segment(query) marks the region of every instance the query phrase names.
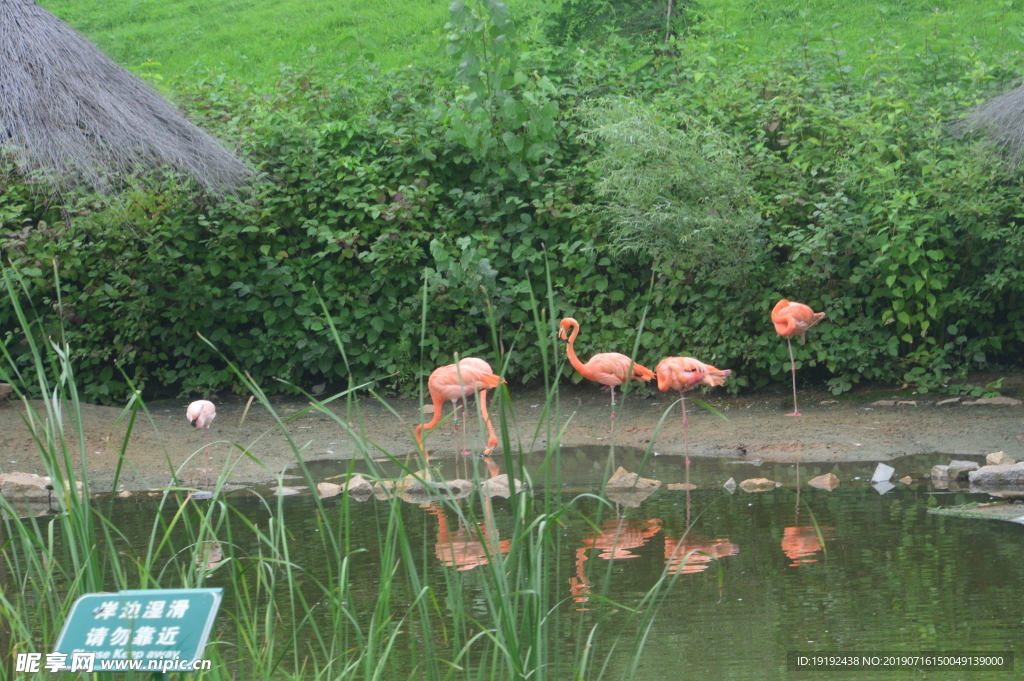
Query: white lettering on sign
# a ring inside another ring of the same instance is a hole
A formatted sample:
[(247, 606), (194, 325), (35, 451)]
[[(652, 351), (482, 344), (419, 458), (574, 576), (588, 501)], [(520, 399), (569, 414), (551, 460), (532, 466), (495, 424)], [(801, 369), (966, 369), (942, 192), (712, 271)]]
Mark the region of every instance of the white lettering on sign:
[(173, 600), (170, 605), (166, 616), (169, 618), (183, 618), (185, 613), (189, 608), (191, 602), (187, 599)]
[(142, 615), (142, 619), (158, 619), (163, 617), (163, 612), (166, 604), (165, 600), (149, 601)]
[(85, 643), (86, 646), (98, 646), (102, 645), (109, 630), (105, 627), (93, 627), (87, 633)]
[(163, 627), (161, 630), (156, 642), (157, 645), (173, 645), (177, 643), (176, 639), (181, 627), (174, 626), (176, 627)]
[(107, 601), (102, 603), (95, 613), (95, 619), (108, 619), (115, 616), (119, 605), (117, 601)]

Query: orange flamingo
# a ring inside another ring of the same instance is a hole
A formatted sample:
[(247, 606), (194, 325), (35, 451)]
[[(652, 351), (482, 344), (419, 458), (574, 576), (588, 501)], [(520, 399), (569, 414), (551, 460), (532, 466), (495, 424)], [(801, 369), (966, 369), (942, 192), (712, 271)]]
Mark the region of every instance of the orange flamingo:
[(415, 429), (415, 438), (420, 449), (428, 456), (422, 440), (422, 429), (431, 430), (441, 421), (444, 401), (451, 400), (455, 413), (455, 432), (458, 433), (458, 408), (457, 401), (462, 398), (464, 406), (464, 414), (468, 414), (466, 403), (467, 397), (477, 391), (482, 416), (489, 432), (489, 436), (485, 455), (489, 455), (498, 442), (496, 435), (490, 420), (486, 404), (486, 391), (497, 387), (504, 380), (494, 373), (487, 362), (478, 358), (464, 358), (456, 364), (443, 366), (433, 371), (428, 380), (428, 388), (434, 407), (434, 414), (430, 423), (417, 425)]
[(584, 377), (609, 387), (611, 392), (611, 421), (614, 428), (616, 402), (615, 404), (615, 387), (621, 385), (630, 379), (646, 382), (655, 377), (655, 372), (633, 361), (628, 356), (618, 353), (601, 353), (593, 355), (586, 364), (582, 363), (577, 356), (574, 349), (574, 342), (579, 332), (579, 322), (573, 318), (565, 318), (560, 321), (559, 339), (567, 341), (567, 354), (571, 365)]
[[(782, 549), (786, 556), (793, 561), (789, 566), (798, 566), (802, 564), (816, 562), (817, 558), (811, 556), (824, 549), (815, 526), (794, 526), (784, 528), (784, 536), (781, 543)], [(821, 528), (821, 538), (831, 539), (832, 528)]]
[(721, 370), (690, 357), (671, 357), (661, 360), (656, 369), (659, 390), (666, 393), (670, 388), (679, 391), (682, 403), (683, 424), (684, 432), (684, 450), (686, 458), (686, 465), (689, 466), (690, 462), (688, 455), (688, 422), (685, 401), (685, 392), (700, 384), (712, 386), (719, 386), (723, 384), (725, 379), (731, 375), (731, 370)]
[(824, 312), (816, 313), (807, 305), (782, 299), (776, 305), (772, 311), (771, 318), (777, 333), (787, 339), (791, 361), (791, 368), (793, 384), (794, 410), (789, 416), (801, 416), (797, 408), (795, 369), (795, 362), (791, 342), (791, 337), (798, 334), (801, 339), (801, 344), (806, 344), (806, 331), (821, 321), (825, 316)]

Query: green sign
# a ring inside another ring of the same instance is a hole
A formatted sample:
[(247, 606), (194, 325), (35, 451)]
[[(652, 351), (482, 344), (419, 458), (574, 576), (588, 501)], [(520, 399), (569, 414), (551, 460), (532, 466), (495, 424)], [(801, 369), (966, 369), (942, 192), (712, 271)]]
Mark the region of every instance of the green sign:
[(179, 660), (183, 662), (197, 660), (203, 652), (222, 598), (222, 588), (202, 589), (132, 590), (103, 594), (85, 594), (75, 601), (54, 648), (56, 655), (63, 654), (70, 660), (75, 653), (94, 653), (96, 671), (115, 668), (107, 661), (128, 660), (143, 660), (142, 669), (155, 668), (157, 661)]

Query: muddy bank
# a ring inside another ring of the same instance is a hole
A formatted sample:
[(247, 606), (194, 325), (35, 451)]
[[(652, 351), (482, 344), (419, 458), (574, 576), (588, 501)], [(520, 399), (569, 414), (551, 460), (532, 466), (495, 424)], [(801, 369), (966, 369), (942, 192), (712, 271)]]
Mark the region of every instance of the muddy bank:
[[(937, 452), (952, 455), (981, 455), (1000, 450), (1019, 460), (1024, 459), (1024, 406), (936, 404), (946, 396), (912, 396), (891, 391), (858, 394), (838, 400), (823, 392), (801, 392), (801, 418), (784, 416), (791, 408), (791, 398), (780, 389), (776, 394), (730, 398), (713, 393), (703, 398), (729, 420), (725, 421), (690, 402), (690, 452), (696, 455), (782, 462), (883, 461), (904, 455)], [(171, 469), (180, 469), (183, 482), (195, 484), (203, 480), (205, 433), (193, 430), (185, 420), (186, 401), (149, 402), (149, 417), (141, 413), (129, 444), (120, 486), (132, 490), (167, 485)], [(296, 460), (274, 417), (259, 404), (253, 404), (242, 427), (238, 427), (245, 403), (243, 399), (217, 400), (217, 417), (210, 431), (212, 466), (215, 471), (231, 465), (230, 480), (241, 483), (268, 481)], [(331, 404), (334, 413), (375, 446), (398, 457), (416, 452), (411, 430), (417, 421), (418, 400), (388, 399), (389, 409), (369, 397), (359, 401), (358, 412), (348, 413), (344, 404)], [(560, 425), (568, 423), (561, 441), (565, 446), (610, 444), (608, 395), (592, 385), (566, 388), (561, 392)], [(124, 436), (124, 424), (114, 425), (121, 409), (84, 404), (83, 417), (90, 479), (94, 490), (109, 489)], [(286, 427), (307, 462), (361, 456), (357, 443), (330, 415), (311, 413), (292, 419)], [(21, 471), (45, 474), (34, 442), (22, 421), (20, 402), (0, 405), (0, 472)], [(615, 440), (618, 445), (646, 448), (672, 399), (659, 395), (647, 398), (630, 396), (618, 411)], [(516, 391), (513, 404), (512, 440), (528, 452), (545, 448), (548, 429), (537, 432), (544, 399), (541, 391)], [(684, 446), (681, 415), (677, 404), (655, 439), (654, 449), (662, 455), (682, 455)], [(428, 445), (435, 456), (450, 457), (462, 450), (462, 438), (453, 436), (449, 421), (429, 436)], [(295, 417), (309, 402), (285, 397), (273, 403), (281, 418)], [(469, 450), (480, 451), (483, 437), (475, 418), (469, 424)], [(877, 405), (878, 400), (911, 401), (917, 404)], [(258, 462), (241, 454), (243, 446)]]

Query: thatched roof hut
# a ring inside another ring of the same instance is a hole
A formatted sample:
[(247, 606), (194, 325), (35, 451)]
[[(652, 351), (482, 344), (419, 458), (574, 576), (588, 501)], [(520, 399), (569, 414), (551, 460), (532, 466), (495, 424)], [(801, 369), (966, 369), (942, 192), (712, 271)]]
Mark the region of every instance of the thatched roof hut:
[(118, 65), (56, 17), (29, 0), (0, 0), (0, 144), (25, 170), (47, 169), (63, 184), (85, 183), (101, 189), (110, 173), (129, 172), (141, 164), (151, 166), (168, 165), (189, 174), (210, 191), (226, 191), (242, 183), (250, 173), (245, 165), (191, 122), (149, 86)]
[(1024, 86), (1020, 86), (988, 101), (975, 108), (966, 118), (958, 123), (956, 127), (961, 132), (980, 131), (999, 148), (1012, 163), (1018, 166), (1024, 163)]

